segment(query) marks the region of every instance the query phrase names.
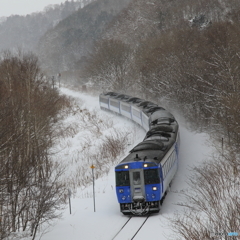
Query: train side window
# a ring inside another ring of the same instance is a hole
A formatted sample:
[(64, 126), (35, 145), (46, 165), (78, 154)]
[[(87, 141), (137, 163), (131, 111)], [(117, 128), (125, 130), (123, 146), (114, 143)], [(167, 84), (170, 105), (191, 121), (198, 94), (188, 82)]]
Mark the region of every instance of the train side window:
[(119, 108), (119, 102), (117, 102), (110, 100), (110, 105), (111, 105), (115, 107)]
[(107, 104), (108, 104), (109, 100), (105, 98), (100, 98), (100, 102)]
[(140, 112), (134, 109), (132, 109), (132, 111), (133, 115), (139, 118), (141, 117)]
[(173, 167), (174, 163), (174, 152), (172, 155), (172, 164), (171, 164)]
[(123, 104), (121, 106), (122, 110), (126, 111), (127, 112), (131, 112), (131, 107), (129, 106), (127, 106)]
[(165, 178), (165, 168), (163, 164), (162, 169), (163, 178)]
[(171, 154), (170, 165), (170, 169), (172, 167), (173, 163), (173, 154)]
[(172, 164), (173, 166), (174, 164), (174, 155), (173, 153)]
[(144, 115), (142, 115), (142, 119), (145, 124), (149, 124), (149, 122), (148, 118)]

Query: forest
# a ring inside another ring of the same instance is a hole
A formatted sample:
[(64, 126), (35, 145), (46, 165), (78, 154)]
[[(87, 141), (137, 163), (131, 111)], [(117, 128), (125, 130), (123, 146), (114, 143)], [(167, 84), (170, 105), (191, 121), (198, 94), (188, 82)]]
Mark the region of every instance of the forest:
[(60, 120), (63, 116), (62, 111), (68, 104), (67, 98), (59, 95), (58, 91), (52, 87), (44, 77), (40, 70), (38, 60), (36, 56), (32, 54), (24, 54), (20, 52), (16, 55), (9, 52), (5, 52), (0, 62), (0, 160), (1, 164), (0, 171), (0, 239), (8, 239), (9, 234), (26, 230), (26, 234), (30, 234), (34, 240), (39, 225), (57, 217), (56, 210), (61, 209), (64, 204), (63, 194), (66, 189), (60, 180), (61, 173), (64, 170), (58, 163), (51, 161), (52, 147), (57, 138), (62, 136), (63, 130), (59, 125)]

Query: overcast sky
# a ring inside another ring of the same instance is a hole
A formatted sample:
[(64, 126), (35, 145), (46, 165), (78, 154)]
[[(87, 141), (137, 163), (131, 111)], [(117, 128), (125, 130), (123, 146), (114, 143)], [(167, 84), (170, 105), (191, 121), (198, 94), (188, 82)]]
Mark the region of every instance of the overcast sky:
[(7, 17), (14, 14), (22, 15), (26, 15), (34, 12), (38, 12), (43, 11), (44, 7), (45, 7), (51, 4), (61, 4), (59, 3), (67, 1), (65, 0), (0, 0), (0, 17), (4, 17), (3, 16)]

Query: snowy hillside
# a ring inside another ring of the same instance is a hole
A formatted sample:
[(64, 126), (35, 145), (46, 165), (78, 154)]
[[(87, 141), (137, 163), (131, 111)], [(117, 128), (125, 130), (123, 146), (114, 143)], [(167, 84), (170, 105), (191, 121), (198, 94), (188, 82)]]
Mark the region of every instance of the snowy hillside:
[[(93, 186), (91, 185), (84, 188), (79, 188), (71, 199), (71, 208), (72, 214), (70, 214), (70, 210), (67, 205), (62, 218), (58, 220), (52, 226), (46, 229), (41, 229), (43, 234), (39, 234), (38, 238), (42, 240), (111, 240), (130, 217), (125, 216), (120, 213), (115, 193), (114, 184), (115, 186), (114, 164), (120, 161), (122, 157), (114, 161), (109, 172), (95, 181), (96, 199), (96, 212), (94, 212), (93, 201)], [(174, 239), (173, 233), (169, 225), (169, 219), (174, 216), (177, 210), (182, 210), (174, 204), (182, 201), (180, 194), (181, 190), (187, 188), (186, 181), (190, 173), (190, 168), (200, 163), (208, 158), (211, 154), (211, 149), (207, 144), (208, 137), (204, 134), (196, 134), (187, 130), (183, 122), (175, 116), (180, 124), (180, 133), (181, 140), (179, 169), (173, 183), (172, 187), (165, 200), (159, 214), (152, 215), (133, 240), (146, 240), (144, 239), (159, 240)], [(61, 91), (65, 94), (73, 97), (84, 107), (95, 111), (107, 121), (112, 120), (114, 128), (124, 129), (124, 131), (128, 131), (133, 133), (134, 137), (131, 138), (129, 149), (135, 144), (141, 141), (145, 135), (144, 131), (129, 121), (119, 116), (100, 110), (98, 101), (98, 97), (91, 96), (78, 92), (62, 88)], [(76, 152), (81, 144), (81, 138), (83, 134), (81, 131), (68, 139), (68, 144), (67, 153), (63, 151), (59, 153), (63, 156), (59, 158), (68, 163), (72, 162), (72, 157)], [(90, 178), (92, 172), (91, 163), (87, 163), (86, 169), (86, 173)], [(73, 175), (76, 165), (70, 164), (68, 173)], [(69, 123), (79, 121), (72, 116), (67, 120)], [(131, 239), (131, 235), (126, 233), (123, 240)], [(92, 145), (90, 151), (97, 151)], [(84, 164), (80, 160), (77, 165)], [(108, 129), (103, 133), (108, 135)]]

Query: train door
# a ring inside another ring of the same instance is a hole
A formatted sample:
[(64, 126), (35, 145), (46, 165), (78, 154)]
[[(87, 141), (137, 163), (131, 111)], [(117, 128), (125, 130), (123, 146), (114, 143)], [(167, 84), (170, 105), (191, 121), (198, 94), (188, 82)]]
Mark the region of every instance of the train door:
[(145, 200), (145, 191), (144, 180), (144, 176), (143, 169), (132, 169), (128, 172), (130, 172), (130, 178), (131, 190), (132, 200), (135, 202), (144, 202)]

